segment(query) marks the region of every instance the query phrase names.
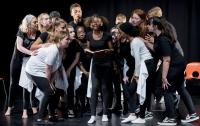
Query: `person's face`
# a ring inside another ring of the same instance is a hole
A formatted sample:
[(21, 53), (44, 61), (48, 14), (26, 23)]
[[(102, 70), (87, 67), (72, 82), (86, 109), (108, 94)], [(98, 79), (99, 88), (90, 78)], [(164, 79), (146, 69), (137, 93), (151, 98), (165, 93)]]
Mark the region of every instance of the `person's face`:
[(55, 31), (58, 32), (66, 31), (67, 30), (66, 25), (65, 23), (60, 23), (60, 26), (59, 24), (56, 28), (55, 26)]
[(80, 7), (75, 7), (73, 8), (72, 8), (71, 12), (71, 16), (76, 20), (78, 20), (82, 18), (82, 11)]
[(129, 37), (123, 32), (123, 31), (119, 29), (119, 33), (120, 39), (124, 39)]
[(116, 24), (125, 23), (127, 21), (122, 17), (117, 17), (115, 23)]
[(100, 27), (103, 26), (103, 23), (101, 19), (102, 18), (94, 17), (91, 23), (92, 29), (95, 30), (99, 30)]
[(42, 22), (41, 22), (44, 27), (50, 28), (52, 24), (51, 20), (50, 19), (49, 15), (43, 15), (42, 20)]
[(119, 40), (120, 38), (120, 34), (119, 29), (115, 28), (111, 30), (111, 34), (113, 39), (113, 42), (115, 42)]
[(38, 24), (36, 16), (35, 18), (34, 16), (29, 27), (33, 30), (37, 31), (38, 29)]
[(68, 47), (70, 42), (71, 42), (71, 40), (69, 36), (67, 36), (63, 38), (60, 42), (61, 49), (62, 48), (67, 48)]
[(149, 32), (154, 32), (155, 31), (154, 28), (153, 24), (147, 24), (147, 28)]
[(75, 39), (75, 32), (73, 27), (72, 27), (68, 28), (68, 29), (70, 37), (70, 39)]
[(85, 32), (83, 27), (79, 27), (77, 30), (77, 37), (82, 40), (83, 39), (85, 38)]
[(132, 25), (134, 26), (138, 26), (141, 22), (142, 21), (140, 17), (138, 17), (140, 16), (135, 13), (133, 13), (133, 14), (130, 18), (130, 23), (134, 24)]

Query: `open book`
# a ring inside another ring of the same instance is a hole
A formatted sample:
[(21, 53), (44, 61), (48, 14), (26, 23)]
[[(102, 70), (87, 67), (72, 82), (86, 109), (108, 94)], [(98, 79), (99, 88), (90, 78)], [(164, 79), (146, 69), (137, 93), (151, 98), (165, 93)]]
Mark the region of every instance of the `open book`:
[(93, 54), (102, 54), (106, 53), (111, 52), (114, 50), (112, 49), (105, 49), (94, 51), (88, 50), (90, 49), (85, 49), (86, 52)]

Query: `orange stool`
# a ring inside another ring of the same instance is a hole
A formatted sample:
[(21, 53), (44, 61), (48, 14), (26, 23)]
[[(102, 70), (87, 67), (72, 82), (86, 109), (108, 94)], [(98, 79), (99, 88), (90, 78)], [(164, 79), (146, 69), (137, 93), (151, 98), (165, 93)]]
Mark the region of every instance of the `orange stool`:
[(186, 80), (195, 79), (199, 79), (200, 81), (200, 62), (190, 62), (192, 63), (188, 63), (186, 67), (185, 74), (185, 78)]

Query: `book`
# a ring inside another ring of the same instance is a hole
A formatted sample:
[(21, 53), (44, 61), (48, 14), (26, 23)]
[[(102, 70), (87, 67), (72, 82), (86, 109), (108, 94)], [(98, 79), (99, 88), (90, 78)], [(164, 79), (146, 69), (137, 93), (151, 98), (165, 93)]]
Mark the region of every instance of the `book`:
[(114, 50), (112, 49), (105, 49), (94, 51), (88, 50), (90, 49), (85, 49), (85, 51), (90, 53), (93, 54), (102, 54), (106, 53), (111, 52)]

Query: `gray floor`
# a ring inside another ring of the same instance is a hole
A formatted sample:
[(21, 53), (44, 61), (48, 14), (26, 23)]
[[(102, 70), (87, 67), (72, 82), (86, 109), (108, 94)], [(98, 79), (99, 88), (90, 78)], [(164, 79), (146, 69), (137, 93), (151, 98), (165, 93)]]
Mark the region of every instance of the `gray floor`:
[[(137, 125), (129, 123), (130, 124), (121, 124), (120, 122), (124, 117), (125, 119), (126, 115), (118, 114), (112, 114), (112, 116), (109, 122), (101, 122), (101, 117), (97, 115), (97, 119), (96, 123), (89, 125), (92, 126), (155, 126), (157, 125), (157, 121), (161, 121), (164, 117), (163, 118), (163, 113), (165, 108), (164, 104), (153, 104), (152, 106), (152, 110), (154, 114), (154, 118), (151, 120), (146, 121), (146, 123), (141, 125), (137, 124)], [(34, 117), (30, 115), (28, 119), (21, 119), (21, 116), (22, 112), (19, 108), (21, 108), (21, 100), (19, 100), (15, 103), (17, 103), (16, 107), (13, 111), (14, 111), (12, 116), (8, 117), (5, 117), (4, 115), (5, 107), (5, 103), (3, 102), (0, 103), (1, 104), (0, 119), (0, 126), (36, 126), (36, 124), (34, 122)], [(90, 116), (89, 114), (83, 114), (85, 115), (81, 118), (67, 119), (66, 118), (64, 122), (57, 122), (53, 125), (58, 126), (88, 126), (87, 121), (89, 120)], [(198, 114), (200, 115), (200, 96), (194, 96), (192, 97)], [(181, 118), (185, 117), (187, 113), (185, 108), (182, 102), (181, 102), (179, 106), (180, 115), (180, 119)], [(179, 121), (178, 126), (200, 126), (200, 120), (196, 121), (192, 123), (181, 124), (179, 119)], [(99, 111), (100, 107), (99, 106), (97, 111)], [(16, 109), (17, 108), (18, 108), (18, 110)]]

